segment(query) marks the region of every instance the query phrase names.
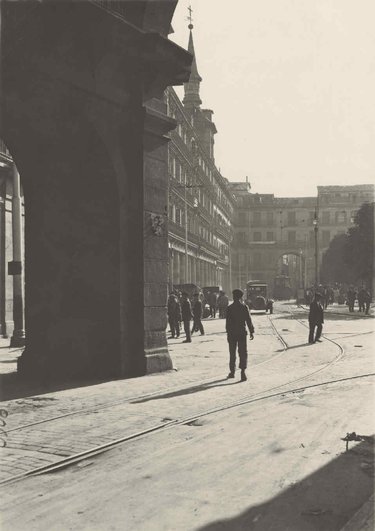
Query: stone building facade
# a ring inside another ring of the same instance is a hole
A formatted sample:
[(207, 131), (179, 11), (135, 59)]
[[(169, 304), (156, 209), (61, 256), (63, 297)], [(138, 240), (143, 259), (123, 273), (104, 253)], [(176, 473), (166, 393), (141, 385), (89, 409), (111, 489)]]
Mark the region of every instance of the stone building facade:
[(234, 240), (232, 260), (233, 283), (244, 288), (248, 280), (262, 280), (268, 283), (272, 292), (273, 284), (275, 276), (282, 273), (283, 256), (296, 257), (300, 287), (312, 285), (315, 281), (315, 240), (314, 219), (317, 218), (317, 240), (318, 264), (320, 264), (322, 255), (335, 235), (346, 232), (353, 222), (354, 215), (363, 203), (374, 200), (374, 185), (336, 186), (319, 186), (317, 197), (300, 197), (280, 198), (273, 195), (252, 193), (250, 183), (229, 183), (229, 187), (238, 200), (234, 221)]
[(181, 84), (189, 79), (192, 56), (167, 38), (177, 0), (101, 1), (63, 2), (45, 1), (15, 2), (4, 0), (1, 4), (2, 33), (0, 110), (2, 116), (0, 133), (20, 173), (25, 200), (25, 291), (26, 348), (19, 360), (18, 370), (26, 378), (36, 377), (48, 381), (56, 379), (129, 377), (171, 368), (165, 333), (169, 259), (167, 223), (168, 188), (168, 134), (177, 124), (167, 114), (164, 93), (167, 86)]
[(176, 120), (178, 126), (171, 133), (171, 139), (168, 152), (169, 198), (168, 216), (169, 226), (169, 251), (170, 255), (169, 270), (170, 290), (175, 284), (194, 283), (202, 287), (220, 285), (226, 290), (230, 290), (230, 283), (232, 227), (235, 199), (228, 186), (228, 181), (222, 176), (215, 163), (214, 152), (214, 136), (217, 132), (212, 117), (213, 111), (206, 109), (202, 109), (199, 88), (202, 79), (198, 72), (193, 42), (192, 25), (190, 27), (188, 50), (194, 57), (189, 81), (183, 85), (185, 94), (182, 103), (173, 88), (168, 88), (165, 95), (169, 116)]

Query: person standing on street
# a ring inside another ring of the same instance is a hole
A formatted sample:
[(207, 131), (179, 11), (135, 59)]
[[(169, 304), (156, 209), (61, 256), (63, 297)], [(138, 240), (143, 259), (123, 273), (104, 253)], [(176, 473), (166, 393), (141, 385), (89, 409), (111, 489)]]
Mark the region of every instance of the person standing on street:
[[(318, 293), (316, 293), (314, 299), (310, 305), (309, 318), (309, 334), (308, 341), (311, 345), (316, 342), (321, 342), (321, 336), (324, 320), (324, 314), (323, 307), (321, 303), (321, 295)], [(314, 339), (315, 327), (316, 329), (316, 334)]]
[(195, 332), (200, 331), (200, 335), (204, 335), (204, 330), (203, 325), (201, 321), (203, 309), (202, 303), (199, 297), (199, 293), (195, 293), (193, 302), (192, 306), (193, 320), (193, 328), (192, 326), (191, 335)]
[(171, 338), (179, 337), (180, 333), (181, 309), (176, 295), (172, 293), (168, 299), (167, 311), (171, 334)]
[(182, 295), (181, 310), (182, 320), (184, 324), (184, 328), (186, 336), (186, 339), (182, 342), (187, 343), (191, 342), (190, 323), (192, 317), (192, 313), (190, 301), (186, 292), (183, 292)]
[(220, 292), (217, 303), (218, 305), (219, 314), (219, 318), (225, 318), (226, 316), (226, 312), (229, 302), (228, 296), (226, 295), (224, 291), (220, 291)]
[(364, 310), (366, 315), (369, 315), (370, 308), (371, 302), (371, 294), (369, 290), (365, 290), (364, 303)]
[(365, 305), (366, 291), (363, 285), (362, 287), (358, 293), (358, 307), (359, 307), (358, 311), (360, 312), (364, 312), (365, 310)]
[(254, 340), (254, 327), (250, 315), (249, 307), (242, 302), (243, 291), (239, 289), (235, 289), (233, 292), (233, 303), (228, 306), (226, 314), (226, 326), (227, 338), (229, 346), (229, 355), (230, 353), (229, 366), (230, 371), (228, 377), (229, 378), (234, 378), (236, 365), (236, 351), (238, 347), (239, 359), (239, 367), (241, 370), (241, 381), (247, 381), (246, 371), (248, 354), (247, 349), (247, 337), (246, 324), (250, 333), (250, 339)]
[(355, 290), (351, 285), (347, 293), (347, 299), (349, 310), (349, 312), (354, 312), (354, 306), (357, 295)]
[(208, 300), (210, 307), (210, 315), (212, 318), (216, 318), (217, 304), (217, 294), (216, 292), (212, 292), (208, 294)]

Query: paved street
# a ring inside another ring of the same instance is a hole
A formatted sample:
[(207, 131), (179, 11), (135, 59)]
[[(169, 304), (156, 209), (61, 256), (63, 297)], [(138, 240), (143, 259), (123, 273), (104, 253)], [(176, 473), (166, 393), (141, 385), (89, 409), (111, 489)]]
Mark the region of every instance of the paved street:
[[(346, 308), (330, 308), (327, 313), (322, 344), (307, 345), (306, 311), (286, 303), (278, 303), (272, 316), (254, 314), (255, 340), (249, 343), (249, 381), (227, 380), (228, 356), (223, 320), (204, 320), (205, 336), (193, 335), (193, 344), (183, 344), (181, 339), (168, 341), (175, 371), (128, 380), (117, 381), (2, 401), (1, 407), (7, 410), (7, 447), (2, 450), (0, 468), (2, 481), (94, 447), (164, 425), (164, 429), (130, 440), (104, 454), (79, 462), (66, 469), (2, 485), (3, 530), (46, 529), (132, 529), (136, 530), (205, 529), (287, 529), (302, 531), (309, 529), (338, 530), (355, 515), (372, 494), (373, 472), (372, 442), (350, 442), (347, 454), (342, 439), (348, 431), (371, 437), (375, 432), (373, 413), (373, 342), (374, 320), (371, 316), (348, 315)], [(10, 371), (17, 352), (4, 350), (0, 364)]]

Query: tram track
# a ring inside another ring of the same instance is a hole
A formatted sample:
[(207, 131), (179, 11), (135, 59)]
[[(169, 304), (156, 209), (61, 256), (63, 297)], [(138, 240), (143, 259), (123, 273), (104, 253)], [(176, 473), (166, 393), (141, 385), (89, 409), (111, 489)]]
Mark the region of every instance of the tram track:
[(264, 396), (259, 396), (266, 392), (275, 391), (289, 384), (300, 380), (294, 380), (254, 394), (236, 401), (219, 406), (179, 419), (171, 420), (125, 436), (102, 445), (97, 446), (83, 452), (77, 453), (51, 464), (46, 465), (0, 481), (0, 486), (4, 486), (30, 477), (59, 471), (65, 468), (101, 454), (105, 452), (120, 446), (125, 443), (168, 429), (188, 424), (207, 416), (222, 412), (237, 407), (261, 401), (304, 391), (310, 389), (326, 386), (353, 380), (374, 377), (375, 373), (368, 373), (349, 377), (326, 381), (286, 390), (271, 393)]
[[(235, 400), (219, 404), (213, 407), (196, 412), (178, 419), (170, 419), (115, 439), (104, 444), (98, 445), (86, 450), (58, 460), (53, 463), (38, 467), (0, 481), (1, 486), (33, 476), (58, 471), (132, 441), (172, 428), (188, 424), (206, 416), (225, 411), (229, 409), (277, 397), (282, 395), (300, 392), (305, 390), (357, 379), (362, 379), (375, 376), (375, 373), (362, 374), (338, 379), (309, 384), (299, 387), (295, 385), (320, 373), (339, 361), (344, 356), (345, 351), (342, 345), (324, 335), (325, 339), (333, 344), (339, 349), (339, 353), (329, 362), (315, 370), (301, 376), (268, 388), (252, 394), (246, 394)], [(8, 433), (50, 422), (74, 415), (90, 413), (128, 403), (141, 399), (162, 397), (167, 392), (179, 391), (185, 388), (179, 386), (175, 386), (166, 390), (138, 395), (92, 407), (78, 410), (17, 427), (7, 430)], [(270, 358), (253, 366), (257, 366), (273, 361), (289, 350), (289, 346), (275, 325), (272, 318), (268, 315), (268, 319), (274, 333), (283, 346), (283, 350)], [(192, 383), (198, 388), (216, 381), (211, 378), (206, 380), (198, 380)], [(290, 309), (287, 313), (291, 314), (295, 320), (303, 326), (307, 327), (305, 323), (294, 316)], [(291, 390), (287, 388), (293, 386)]]

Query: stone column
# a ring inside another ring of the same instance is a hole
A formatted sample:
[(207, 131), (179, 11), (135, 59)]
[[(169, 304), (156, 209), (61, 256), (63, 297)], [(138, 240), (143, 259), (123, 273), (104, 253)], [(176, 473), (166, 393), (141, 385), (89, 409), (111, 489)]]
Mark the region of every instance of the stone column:
[(24, 313), (24, 281), (23, 264), (22, 211), (22, 203), (20, 191), (20, 176), (14, 163), (13, 168), (13, 185), (12, 208), (12, 222), (13, 254), (12, 270), (13, 278), (13, 307), (14, 329), (10, 344), (11, 347), (20, 347), (25, 346)]

